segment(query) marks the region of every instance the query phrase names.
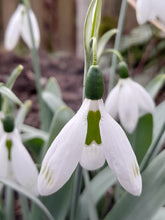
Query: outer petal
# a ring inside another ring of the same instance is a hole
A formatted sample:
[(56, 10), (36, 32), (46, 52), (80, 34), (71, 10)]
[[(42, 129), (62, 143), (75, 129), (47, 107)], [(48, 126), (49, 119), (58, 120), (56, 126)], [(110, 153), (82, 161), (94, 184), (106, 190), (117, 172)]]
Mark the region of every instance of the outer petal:
[(141, 24), (145, 23), (146, 21), (153, 20), (156, 16), (156, 12), (155, 14), (154, 8), (152, 2), (152, 0), (137, 0), (137, 5), (136, 14), (138, 23)]
[(36, 166), (27, 150), (26, 149), (23, 145), (21, 141), (20, 137), (17, 131), (15, 130), (13, 133), (12, 138), (13, 146), (12, 144), (11, 153), (11, 163), (13, 171), (13, 173), (17, 181), (26, 188), (30, 191), (34, 193), (34, 194), (38, 194), (37, 190), (37, 186), (38, 172)]
[(138, 119), (138, 108), (136, 100), (135, 100), (133, 92), (128, 84), (124, 84), (120, 91), (119, 98), (119, 103), (118, 108), (120, 121), (123, 126), (127, 132), (132, 133), (136, 126)]
[[(25, 13), (22, 18), (23, 19), (23, 23), (21, 31), (21, 34), (24, 41), (25, 41), (29, 48), (32, 48), (33, 46), (32, 44), (30, 31), (29, 26), (28, 18), (27, 13)], [(32, 10), (30, 8), (29, 13), (31, 21), (32, 27), (34, 38), (35, 46), (38, 50), (39, 47), (40, 41), (40, 33), (38, 23), (36, 18)]]
[(102, 140), (102, 147), (104, 151), (105, 156), (109, 165), (113, 171), (116, 175), (121, 185), (130, 193), (137, 196), (141, 194), (142, 187), (142, 183), (141, 176), (139, 172), (139, 168), (135, 155), (127, 138), (124, 132), (117, 122), (116, 122), (105, 112), (104, 107), (101, 107), (102, 111), (102, 119), (100, 123), (100, 128)]
[(98, 145), (94, 143), (89, 146), (87, 146), (83, 147), (83, 151), (81, 156), (80, 163), (82, 167), (88, 170), (94, 170), (98, 169), (104, 165), (105, 161), (105, 157), (100, 145)]
[[(5, 145), (6, 145), (6, 134), (3, 134), (3, 136), (1, 136), (0, 143), (0, 177), (2, 177), (6, 178), (8, 173), (8, 153), (7, 149)], [(1, 190), (3, 185), (0, 182), (0, 190)]]
[(105, 103), (105, 107), (108, 113), (110, 113), (110, 114), (113, 118), (117, 118), (118, 110), (118, 98), (120, 90), (120, 87), (118, 83), (112, 90), (109, 94), (107, 98)]
[(46, 195), (54, 193), (66, 183), (72, 174), (76, 167), (81, 157), (82, 150), (85, 143), (86, 134), (87, 130), (87, 113), (89, 106), (89, 101), (85, 100), (82, 106), (75, 116), (66, 124), (54, 141), (50, 147), (43, 161), (38, 181), (38, 187), (40, 195)]
[(4, 41), (5, 47), (8, 50), (13, 50), (16, 45), (18, 41), (20, 35), (21, 27), (21, 15), (22, 7), (24, 6), (20, 5), (19, 5), (14, 13), (10, 19), (6, 30), (5, 35)]
[(137, 102), (139, 109), (143, 111), (143, 113), (153, 113), (154, 111), (155, 105), (152, 99), (145, 89), (139, 84), (131, 80), (131, 83), (130, 84), (133, 90), (133, 93), (137, 101)]
[(165, 7), (165, 1), (159, 0), (152, 0), (155, 12), (158, 18), (162, 20), (164, 23), (165, 21), (165, 15), (164, 11)]

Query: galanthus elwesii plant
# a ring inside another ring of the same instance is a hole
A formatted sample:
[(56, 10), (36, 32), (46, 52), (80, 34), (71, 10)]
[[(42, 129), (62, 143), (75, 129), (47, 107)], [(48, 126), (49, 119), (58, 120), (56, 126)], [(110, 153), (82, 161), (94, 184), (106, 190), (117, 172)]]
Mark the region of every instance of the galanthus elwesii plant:
[(142, 181), (136, 157), (128, 140), (124, 132), (117, 122), (106, 112), (102, 98), (103, 92), (104, 90), (103, 77), (98, 67), (94, 65), (89, 68), (85, 86), (85, 98), (82, 105), (76, 115), (68, 122), (55, 139), (51, 145), (43, 161), (38, 181), (38, 190), (41, 195), (48, 195), (54, 193), (62, 187), (70, 177), (80, 162), (82, 167), (88, 170), (95, 170), (103, 166), (106, 160), (111, 169), (112, 169), (121, 185), (130, 193), (136, 196), (140, 196), (142, 189)]
[(152, 99), (145, 89), (139, 84), (132, 80), (129, 76), (128, 72), (128, 68), (125, 62), (120, 62), (118, 66), (118, 71), (120, 78), (116, 86), (112, 89), (107, 98), (105, 104), (106, 109), (114, 119), (119, 119), (121, 123), (124, 128), (128, 133), (132, 133), (136, 127), (138, 120), (139, 117), (147, 113), (153, 113), (155, 105)]
[(22, 38), (29, 48), (31, 49), (33, 48), (33, 44), (32, 42), (29, 24), (27, 10), (28, 10), (29, 16), (31, 21), (31, 25), (33, 33), (34, 39), (34, 44), (36, 48), (39, 48), (40, 40), (40, 33), (38, 23), (35, 15), (31, 9), (27, 9), (26, 8), (24, 4), (20, 3), (17, 8), (13, 15), (12, 15), (10, 19), (5, 33), (4, 44), (6, 49), (9, 50), (13, 50), (17, 43), (20, 37), (22, 37)]
[(142, 24), (148, 21), (152, 21), (153, 19), (158, 18), (162, 21), (165, 22), (165, 15), (164, 11), (165, 7), (165, 1), (163, 0), (137, 0), (137, 7), (136, 12), (137, 20), (139, 24)]
[(6, 116), (3, 120), (3, 126), (4, 130), (2, 132), (1, 130), (0, 149), (0, 178), (4, 178), (13, 180), (17, 182), (28, 190), (32, 193), (36, 195), (38, 194), (37, 185), (38, 171), (35, 164), (32, 159), (30, 155), (23, 144), (22, 143), (21, 138), (19, 132), (16, 127), (15, 129), (14, 126), (14, 122), (12, 117), (8, 116)]

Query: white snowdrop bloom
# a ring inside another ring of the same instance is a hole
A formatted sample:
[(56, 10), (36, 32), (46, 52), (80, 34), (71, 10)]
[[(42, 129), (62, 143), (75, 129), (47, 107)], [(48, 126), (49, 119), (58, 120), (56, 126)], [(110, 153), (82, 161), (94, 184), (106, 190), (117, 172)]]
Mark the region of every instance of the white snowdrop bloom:
[(95, 170), (103, 166), (106, 160), (111, 169), (115, 173), (120, 184), (130, 193), (137, 196), (141, 194), (142, 186), (142, 182), (138, 164), (135, 155), (129, 142), (124, 132), (117, 122), (106, 112), (102, 99), (96, 100), (91, 100), (86, 98), (76, 115), (67, 123), (52, 143), (42, 163), (42, 165), (38, 180), (38, 187), (40, 195), (48, 195), (54, 193), (66, 183), (74, 171), (79, 162), (82, 167), (88, 170)]
[(148, 21), (150, 21), (156, 18), (159, 18), (161, 21), (165, 22), (165, 15), (164, 11), (165, 7), (165, 1), (163, 0), (137, 0), (137, 7), (136, 12), (137, 20), (139, 24), (142, 24)]
[(15, 130), (11, 132), (5, 132), (4, 130), (3, 134), (0, 139), (0, 168), (1, 166), (0, 173), (0, 177), (7, 178), (9, 178), (16, 181), (21, 185), (25, 187), (26, 189), (30, 191), (36, 195), (38, 194), (37, 185), (38, 171), (35, 164), (32, 159), (30, 155), (22, 143), (21, 138), (17, 129), (13, 129)]
[(127, 132), (132, 133), (136, 127), (138, 120), (139, 117), (146, 113), (153, 113), (155, 105), (152, 99), (145, 89), (139, 84), (135, 82), (130, 78), (129, 77), (124, 79), (120, 78), (117, 84), (112, 90), (109, 94), (106, 100), (105, 105), (106, 110), (110, 113), (113, 118), (118, 119), (119, 119), (122, 125)]
[[(5, 33), (4, 45), (7, 50), (13, 50), (16, 45), (21, 35), (22, 38), (30, 49), (33, 47), (31, 37), (28, 19), (28, 17), (25, 6), (23, 4), (19, 4), (16, 10), (10, 19)], [(36, 17), (31, 9), (28, 9), (32, 26), (32, 27), (34, 38), (35, 47), (38, 48), (39, 48), (40, 40), (40, 33), (39, 28)]]

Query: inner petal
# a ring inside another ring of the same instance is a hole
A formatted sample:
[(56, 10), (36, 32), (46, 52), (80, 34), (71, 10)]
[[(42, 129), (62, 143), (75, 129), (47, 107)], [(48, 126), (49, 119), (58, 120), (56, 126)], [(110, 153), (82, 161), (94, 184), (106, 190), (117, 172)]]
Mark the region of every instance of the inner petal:
[(86, 169), (89, 170), (94, 170), (98, 169), (103, 166), (105, 162), (105, 158), (102, 150), (101, 145), (97, 145), (94, 141), (90, 146), (84, 146), (83, 149), (80, 161), (81, 166)]

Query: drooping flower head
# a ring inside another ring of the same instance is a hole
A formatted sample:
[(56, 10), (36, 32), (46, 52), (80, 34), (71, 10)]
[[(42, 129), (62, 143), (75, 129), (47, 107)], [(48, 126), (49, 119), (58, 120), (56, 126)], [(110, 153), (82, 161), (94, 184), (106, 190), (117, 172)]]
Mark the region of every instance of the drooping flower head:
[[(16, 10), (10, 19), (8, 25), (6, 29), (4, 41), (5, 48), (8, 50), (13, 50), (17, 43), (20, 37), (21, 37), (30, 49), (34, 47), (33, 46), (30, 31), (28, 17), (26, 8), (24, 4), (19, 4)], [(36, 48), (39, 48), (40, 40), (40, 33), (38, 23), (36, 18), (32, 10), (30, 9), (28, 9), (32, 27), (32, 29), (34, 37), (34, 43)]]
[(162, 21), (165, 22), (165, 15), (164, 11), (165, 7), (165, 1), (163, 0), (137, 0), (137, 7), (136, 12), (137, 20), (139, 24), (142, 24), (148, 21), (152, 21), (153, 19), (158, 18)]
[(0, 167), (4, 169), (0, 169), (0, 177), (7, 178), (9, 178), (17, 182), (36, 195), (38, 194), (37, 185), (38, 171), (30, 155), (24, 146), (23, 146), (20, 135), (18, 131), (14, 126), (13, 120), (14, 119), (9, 116), (8, 116), (4, 118), (3, 123), (4, 130), (2, 135), (0, 139)]
[(80, 163), (82, 167), (88, 170), (95, 170), (103, 166), (105, 160), (116, 175), (120, 183), (126, 190), (134, 195), (140, 195), (142, 188), (142, 182), (138, 164), (135, 155), (125, 134), (121, 127), (112, 118), (106, 111), (102, 100), (103, 90), (104, 92), (103, 78), (98, 66), (91, 66), (88, 73), (85, 88), (85, 95), (86, 97), (79, 110), (75, 115), (64, 127), (55, 139), (48, 150), (42, 163), (41, 170), (39, 175), (38, 184), (39, 193), (42, 195), (47, 195), (55, 192), (63, 186), (67, 182), (79, 163)]
[(153, 113), (154, 109), (154, 103), (152, 99), (145, 89), (142, 86), (135, 82), (129, 77), (127, 65), (123, 62), (122, 61), (119, 65), (118, 70), (120, 77), (120, 78), (117, 84), (111, 91), (108, 96), (106, 100), (105, 105), (107, 112), (109, 112), (112, 117), (116, 119), (119, 119), (122, 125), (127, 132), (132, 133), (136, 127), (138, 120), (139, 117), (147, 113)]

